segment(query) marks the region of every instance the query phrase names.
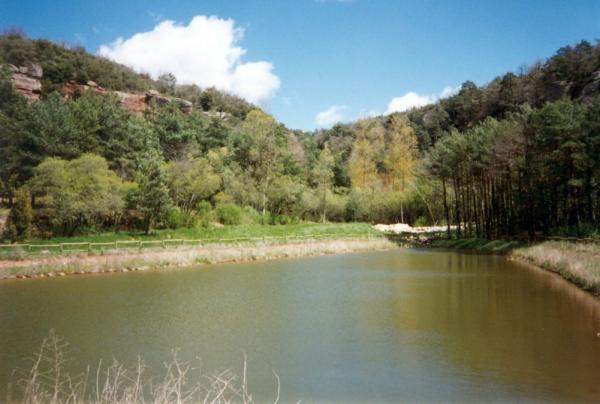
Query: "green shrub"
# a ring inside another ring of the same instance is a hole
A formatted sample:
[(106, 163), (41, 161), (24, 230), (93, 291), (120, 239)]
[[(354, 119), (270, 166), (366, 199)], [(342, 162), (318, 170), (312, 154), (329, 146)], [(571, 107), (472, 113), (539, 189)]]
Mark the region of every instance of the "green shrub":
[(296, 217), (292, 217), (285, 215), (273, 215), (271, 218), (271, 224), (276, 225), (286, 225), (295, 224), (299, 223), (299, 219)]
[(197, 203), (195, 208), (196, 222), (200, 226), (207, 227), (214, 217), (214, 211), (210, 202), (204, 200)]
[(414, 227), (423, 227), (427, 226), (427, 219), (423, 216), (421, 216), (417, 218), (413, 224)]
[(164, 226), (171, 229), (186, 228), (190, 228), (195, 226), (196, 222), (196, 217), (190, 214), (185, 213), (178, 208), (174, 207), (169, 210), (164, 220)]
[(243, 224), (261, 224), (262, 222), (262, 216), (257, 210), (250, 206), (244, 206), (242, 209), (243, 216), (242, 221)]
[(559, 227), (552, 231), (551, 235), (554, 236), (566, 237), (583, 238), (588, 238), (586, 237), (594, 238), (598, 238), (598, 229), (593, 224), (582, 223), (577, 226), (563, 226)]
[(220, 222), (225, 225), (237, 225), (241, 224), (242, 218), (242, 209), (238, 206), (234, 204), (223, 204), (216, 207), (217, 216)]

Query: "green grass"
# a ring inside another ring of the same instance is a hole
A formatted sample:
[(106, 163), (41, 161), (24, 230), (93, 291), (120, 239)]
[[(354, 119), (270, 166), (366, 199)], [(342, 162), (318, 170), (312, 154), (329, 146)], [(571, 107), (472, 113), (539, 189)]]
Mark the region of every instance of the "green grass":
[(511, 250), (520, 246), (521, 245), (518, 241), (498, 240), (491, 240), (479, 238), (467, 238), (465, 239), (437, 239), (432, 241), (430, 245), (431, 247), (440, 248), (470, 250), (482, 252), (502, 254), (510, 252)]
[(140, 240), (199, 239), (221, 239), (245, 237), (277, 237), (310, 235), (379, 234), (367, 223), (330, 223), (326, 224), (310, 223), (302, 223), (290, 225), (249, 225), (227, 226), (221, 228), (212, 227), (185, 228), (170, 230), (155, 230), (149, 236), (141, 232), (112, 232), (72, 237), (55, 237), (44, 239), (35, 239), (28, 242), (28, 244), (37, 245), (84, 242), (98, 243), (120, 241)]

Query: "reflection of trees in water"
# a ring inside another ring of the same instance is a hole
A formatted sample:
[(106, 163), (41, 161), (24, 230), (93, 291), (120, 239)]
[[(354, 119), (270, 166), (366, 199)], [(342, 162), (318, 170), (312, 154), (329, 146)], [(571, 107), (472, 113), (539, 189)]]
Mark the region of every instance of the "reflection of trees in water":
[(538, 389), (560, 393), (565, 385), (570, 394), (579, 399), (599, 398), (600, 393), (598, 389), (600, 354), (600, 301), (551, 273), (509, 261), (505, 257), (436, 252), (430, 254), (407, 253), (383, 265), (390, 272), (402, 267), (397, 276), (386, 278), (381, 285), (382, 294), (390, 304), (386, 307), (383, 301), (376, 300), (364, 307), (362, 318), (373, 327), (391, 327), (400, 344), (407, 341), (401, 336), (413, 332), (417, 337), (409, 340), (416, 346), (402, 351), (424, 352), (442, 364), (454, 365), (483, 381), (489, 379), (534, 392)]

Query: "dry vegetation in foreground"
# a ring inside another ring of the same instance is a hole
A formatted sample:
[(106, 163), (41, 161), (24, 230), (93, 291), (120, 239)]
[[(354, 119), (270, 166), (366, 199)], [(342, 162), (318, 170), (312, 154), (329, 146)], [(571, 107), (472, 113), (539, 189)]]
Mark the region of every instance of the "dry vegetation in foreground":
[(253, 245), (225, 245), (221, 244), (209, 245), (198, 248), (187, 248), (183, 247), (169, 250), (149, 250), (142, 253), (107, 253), (100, 255), (76, 255), (43, 257), (18, 261), (0, 261), (0, 278), (60, 276), (70, 274), (113, 272), (125, 272), (135, 270), (144, 270), (153, 268), (176, 267), (185, 267), (198, 264), (248, 261), (287, 258), (379, 250), (394, 248), (395, 244), (384, 238), (375, 238), (360, 240), (316, 240), (299, 243), (281, 244), (260, 243)]
[(596, 295), (600, 295), (600, 245), (591, 243), (548, 241), (536, 245), (517, 249), (512, 252), (512, 256), (526, 261), (548, 270), (555, 272), (586, 290), (591, 292)]
[[(230, 369), (208, 374), (203, 373), (200, 368), (179, 359), (175, 350), (170, 361), (164, 364), (165, 372), (163, 377), (151, 378), (148, 374), (148, 369), (140, 357), (134, 366), (128, 367), (114, 359), (110, 365), (104, 366), (101, 361), (95, 370), (89, 367), (79, 375), (71, 375), (66, 368), (69, 358), (68, 343), (51, 331), (48, 337), (44, 339), (38, 352), (31, 358), (32, 364), (28, 370), (19, 369), (15, 371), (16, 381), (10, 385), (7, 399), (9, 403), (18, 402), (35, 404), (46, 403), (58, 404), (63, 403), (182, 403), (250, 403), (254, 402), (247, 385), (247, 365), (245, 354), (241, 377)], [(278, 375), (273, 371), (277, 386), (274, 403), (279, 402), (280, 384)]]

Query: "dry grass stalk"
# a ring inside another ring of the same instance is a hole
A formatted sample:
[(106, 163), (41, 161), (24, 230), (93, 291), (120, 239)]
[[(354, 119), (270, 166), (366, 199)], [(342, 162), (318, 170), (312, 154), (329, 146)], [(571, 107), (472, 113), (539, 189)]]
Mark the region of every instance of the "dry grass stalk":
[[(98, 403), (96, 404), (121, 403), (203, 403), (207, 404), (240, 403), (249, 404), (254, 402), (248, 390), (247, 377), (247, 361), (245, 353), (241, 381), (236, 373), (229, 369), (209, 374), (205, 374), (187, 362), (182, 362), (177, 355), (177, 351), (173, 351), (171, 360), (165, 364), (165, 375), (161, 378), (153, 379), (146, 376), (146, 366), (140, 357), (134, 367), (128, 367), (114, 359), (109, 366), (104, 367), (101, 360), (94, 375), (95, 379), (91, 384), (89, 367), (83, 374), (72, 377), (65, 366), (68, 362), (68, 344), (52, 331), (42, 343), (40, 350), (31, 358), (32, 366), (27, 370), (19, 370), (15, 372), (16, 382), (9, 386), (8, 403), (19, 402), (30, 404), (61, 404)], [(279, 377), (274, 373), (277, 383), (277, 395), (274, 403), (279, 401), (280, 390)]]
[(558, 273), (566, 279), (595, 294), (600, 295), (600, 246), (596, 244), (573, 242), (569, 242), (548, 241), (536, 245), (516, 250), (512, 253), (514, 257), (522, 259), (548, 270)]

